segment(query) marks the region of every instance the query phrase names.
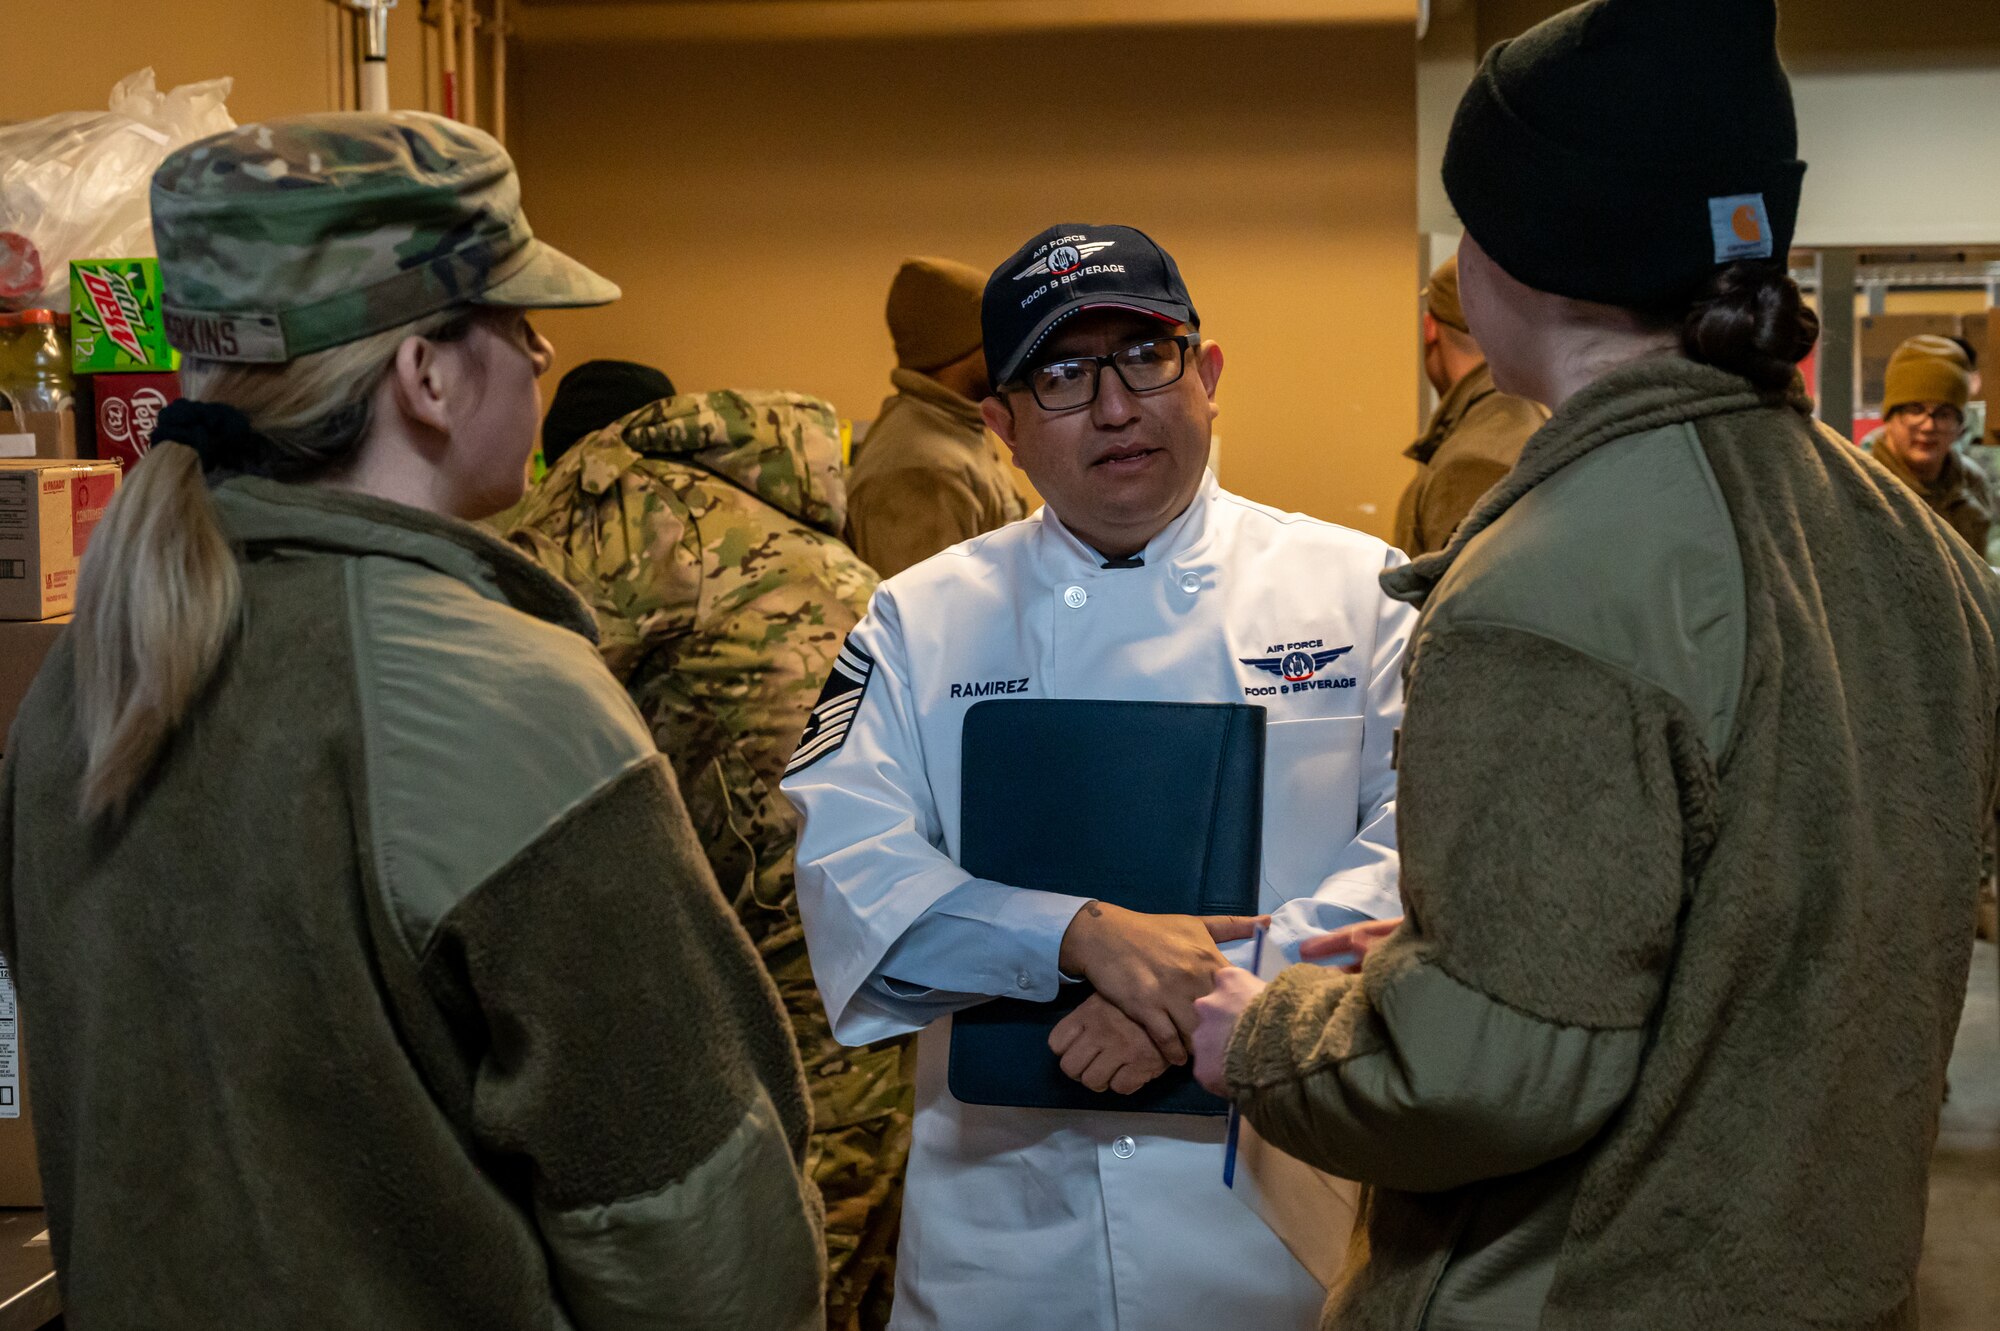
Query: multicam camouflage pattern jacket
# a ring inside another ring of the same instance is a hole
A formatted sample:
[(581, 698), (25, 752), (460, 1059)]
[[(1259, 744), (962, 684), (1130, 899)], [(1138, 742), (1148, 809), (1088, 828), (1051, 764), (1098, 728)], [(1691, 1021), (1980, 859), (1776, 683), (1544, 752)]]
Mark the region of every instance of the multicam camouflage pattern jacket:
[(909, 1086), (897, 1045), (847, 1051), (834, 1043), (810, 970), (792, 882), (796, 816), (777, 785), (845, 635), (862, 615), (877, 578), (837, 537), (846, 519), (836, 414), (820, 400), (792, 394), (721, 392), (665, 398), (578, 442), (511, 516), (510, 539), (579, 591), (597, 614), (604, 658), (634, 699), (676, 772), (692, 820), (722, 887), (770, 968), (794, 1025), (815, 1103), (814, 1173), (826, 1197), (834, 1327), (841, 1325), (840, 1293), (890, 1248), (893, 1236), (876, 1233), (896, 1188), (907, 1146)]

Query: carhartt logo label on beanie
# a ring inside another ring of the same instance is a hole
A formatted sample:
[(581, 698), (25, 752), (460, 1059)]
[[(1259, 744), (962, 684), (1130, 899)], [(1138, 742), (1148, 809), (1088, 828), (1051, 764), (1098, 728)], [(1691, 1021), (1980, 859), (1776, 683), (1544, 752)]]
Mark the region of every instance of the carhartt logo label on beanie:
[(1772, 257), (1774, 253), (1771, 225), (1763, 194), (1751, 194), (1710, 198), (1708, 204), (1717, 264)]

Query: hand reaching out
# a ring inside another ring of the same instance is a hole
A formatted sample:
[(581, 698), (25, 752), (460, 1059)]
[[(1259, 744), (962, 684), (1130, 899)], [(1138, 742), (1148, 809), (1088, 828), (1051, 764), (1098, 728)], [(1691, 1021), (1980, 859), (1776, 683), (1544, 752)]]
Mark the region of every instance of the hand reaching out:
[(1301, 962), (1314, 962), (1349, 955), (1351, 959), (1335, 963), (1338, 969), (1351, 973), (1358, 972), (1368, 953), (1395, 932), (1402, 925), (1402, 918), (1363, 921), (1302, 941), (1299, 951)]
[(1266, 983), (1245, 970), (1231, 967), (1219, 974), (1211, 992), (1194, 1003), (1200, 1023), (1193, 1037), (1196, 1079), (1204, 1088), (1227, 1099), (1228, 1089), (1225, 1073), (1226, 1052), (1241, 1014), (1266, 987)]

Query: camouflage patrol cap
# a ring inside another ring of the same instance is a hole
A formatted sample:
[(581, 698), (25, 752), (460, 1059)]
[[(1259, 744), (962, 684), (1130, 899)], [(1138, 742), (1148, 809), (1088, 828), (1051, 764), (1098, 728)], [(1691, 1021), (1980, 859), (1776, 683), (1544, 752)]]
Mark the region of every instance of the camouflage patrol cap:
[(183, 352), (209, 360), (274, 364), (343, 344), (464, 304), (540, 309), (591, 306), (616, 300), (618, 287), (534, 237), (521, 209), (518, 179), (507, 153), (488, 134), (440, 116), (403, 112), (318, 114), (252, 124), (196, 142), (170, 155), (153, 176), (151, 198), (168, 340)]

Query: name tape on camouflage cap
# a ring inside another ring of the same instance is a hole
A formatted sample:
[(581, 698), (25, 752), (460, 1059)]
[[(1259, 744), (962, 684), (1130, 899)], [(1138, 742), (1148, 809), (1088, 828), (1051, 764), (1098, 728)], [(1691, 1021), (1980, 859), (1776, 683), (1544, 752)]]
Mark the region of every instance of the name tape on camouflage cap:
[(277, 315), (201, 312), (166, 308), (161, 311), (168, 341), (185, 354), (209, 360), (251, 363), (281, 363), (290, 359), (283, 325)]

